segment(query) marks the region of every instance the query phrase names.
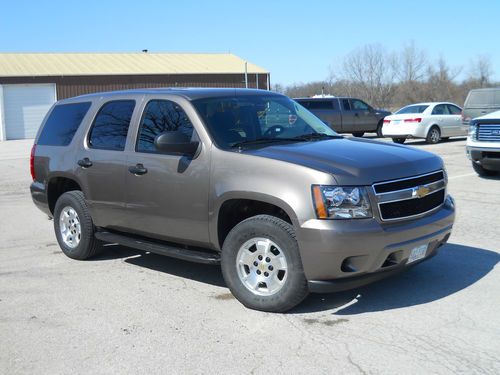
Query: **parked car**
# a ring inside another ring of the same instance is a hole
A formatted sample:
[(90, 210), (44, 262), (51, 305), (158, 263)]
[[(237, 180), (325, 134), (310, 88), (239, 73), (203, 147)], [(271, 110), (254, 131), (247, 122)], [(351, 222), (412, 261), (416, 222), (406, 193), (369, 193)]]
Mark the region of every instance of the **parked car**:
[[(301, 302), (309, 292), (337, 291), (356, 287), (391, 275), (432, 256), (449, 238), (454, 220), (454, 202), (446, 192), (447, 180), (442, 158), (424, 151), (376, 141), (342, 137), (301, 106), (283, 95), (267, 91), (238, 89), (146, 89), (87, 95), (58, 101), (51, 109), (39, 130), (30, 158), (32, 177), (31, 192), (34, 203), (54, 220), (55, 236), (63, 252), (70, 258), (86, 259), (96, 255), (105, 243), (113, 243), (195, 262), (220, 265), (226, 284), (237, 299), (250, 308), (267, 311), (286, 311)], [(276, 112), (289, 114), (276, 116)]]
[(461, 118), (461, 108), (455, 104), (444, 102), (431, 102), (408, 105), (402, 108), (392, 115), (386, 117), (383, 121), (383, 135), (392, 138), (394, 142), (402, 144), (409, 138), (425, 138), (427, 143), (437, 144), (441, 139), (447, 139), (453, 136), (467, 136), (467, 128), (462, 125)]
[(355, 136), (362, 137), (365, 132), (376, 132), (380, 138), (382, 135), (382, 121), (384, 117), (391, 114), (391, 112), (379, 109), (375, 109), (360, 99), (348, 97), (322, 97), (320, 98), (295, 98), (294, 100), (309, 110), (334, 130), (339, 133), (351, 133)]
[(489, 176), (498, 174), (500, 171), (500, 110), (474, 119), (470, 121), (470, 125), (469, 136), (467, 140), (466, 149), (467, 155), (472, 162), (473, 169), (481, 176)]
[(471, 119), (491, 113), (500, 110), (500, 88), (486, 88), (484, 89), (475, 89), (470, 91), (465, 101), (462, 116), (463, 124), (468, 126)]

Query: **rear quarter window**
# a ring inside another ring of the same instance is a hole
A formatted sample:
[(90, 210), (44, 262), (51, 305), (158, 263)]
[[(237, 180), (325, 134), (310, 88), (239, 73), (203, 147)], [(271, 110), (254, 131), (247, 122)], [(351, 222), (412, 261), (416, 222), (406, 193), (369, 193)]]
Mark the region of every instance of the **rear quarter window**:
[(37, 144), (41, 145), (56, 146), (66, 146), (70, 144), (83, 119), (91, 106), (91, 102), (83, 102), (81, 103), (61, 104), (54, 107), (49, 116), (40, 134)]

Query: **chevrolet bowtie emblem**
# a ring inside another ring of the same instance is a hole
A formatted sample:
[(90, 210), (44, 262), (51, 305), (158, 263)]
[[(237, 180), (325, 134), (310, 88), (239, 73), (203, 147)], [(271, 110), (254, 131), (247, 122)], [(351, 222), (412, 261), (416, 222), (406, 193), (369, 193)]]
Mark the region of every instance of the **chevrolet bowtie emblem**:
[(413, 197), (422, 198), (429, 194), (430, 190), (428, 187), (424, 186), (420, 186), (418, 187), (413, 189), (412, 195)]

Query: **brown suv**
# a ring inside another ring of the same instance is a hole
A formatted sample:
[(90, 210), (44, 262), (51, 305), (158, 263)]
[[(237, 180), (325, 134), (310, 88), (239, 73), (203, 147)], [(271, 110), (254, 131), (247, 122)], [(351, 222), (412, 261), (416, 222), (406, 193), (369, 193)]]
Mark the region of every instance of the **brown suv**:
[(454, 202), (446, 192), (447, 179), (442, 160), (433, 154), (403, 146), (362, 139), (345, 139), (297, 103), (282, 95), (261, 90), (209, 89), (150, 89), (88, 95), (59, 101), (51, 109), (39, 130), (31, 156), (32, 182), (31, 191), (35, 204), (54, 219), (55, 234), (63, 252), (73, 259), (88, 259), (101, 250), (104, 241), (197, 262), (221, 265), (224, 278), (232, 293), (247, 307), (268, 311), (286, 311), (301, 302), (310, 291), (336, 291), (356, 287), (392, 274), (431, 256), (448, 240), (454, 220)]

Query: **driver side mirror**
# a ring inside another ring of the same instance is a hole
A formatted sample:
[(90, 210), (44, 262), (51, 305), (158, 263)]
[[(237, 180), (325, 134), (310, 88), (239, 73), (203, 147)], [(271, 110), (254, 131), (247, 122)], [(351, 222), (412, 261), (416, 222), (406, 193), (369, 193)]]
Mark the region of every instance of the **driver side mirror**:
[(174, 132), (166, 132), (159, 135), (155, 138), (154, 143), (155, 147), (159, 152), (172, 154), (194, 156), (199, 148), (199, 142), (192, 142), (190, 138), (184, 134), (175, 130)]

